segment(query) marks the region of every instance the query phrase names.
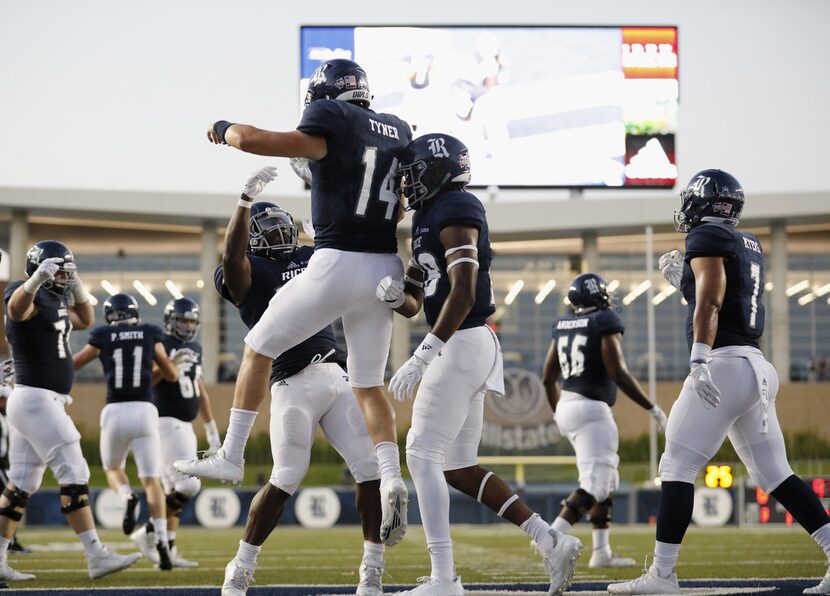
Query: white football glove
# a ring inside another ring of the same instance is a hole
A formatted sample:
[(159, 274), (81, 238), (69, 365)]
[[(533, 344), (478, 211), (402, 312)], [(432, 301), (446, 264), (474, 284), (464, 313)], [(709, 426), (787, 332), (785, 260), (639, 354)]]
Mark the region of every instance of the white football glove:
[(315, 237), (315, 232), (312, 220), (309, 217), (308, 219), (304, 218), (302, 222), (303, 229), (313, 242)]
[(13, 386), (15, 374), (13, 358), (8, 358), (0, 363), (0, 386), (7, 387)]
[(414, 398), (414, 390), (416, 385), (421, 381), (423, 374), (429, 363), (423, 360), (417, 356), (413, 355), (395, 374), (390, 381), (389, 385), (389, 389), (393, 394), (395, 400), (399, 401), (410, 400)]
[(299, 158), (290, 158), (289, 162), (291, 167), (295, 174), (303, 180), (306, 184), (311, 185), (312, 177), (308, 163), (310, 161), (306, 158), (297, 157)]
[(75, 305), (81, 305), (89, 302), (89, 296), (80, 277), (75, 272), (71, 277), (68, 283), (68, 288), (73, 296)]
[(251, 199), (256, 198), (263, 191), (267, 184), (277, 178), (277, 168), (272, 166), (265, 166), (253, 172), (246, 182), (242, 192), (246, 196)]
[(706, 408), (717, 408), (720, 402), (720, 392), (713, 381), (710, 370), (707, 364), (702, 362), (691, 362), (691, 369), (689, 376), (692, 380), (694, 389), (697, 395), (701, 400)]
[(48, 281), (53, 281), (55, 276), (64, 260), (62, 257), (50, 257), (43, 260), (29, 278), (23, 284), (24, 291), (31, 295), (36, 294), (39, 288)]
[(658, 259), (658, 266), (664, 279), (674, 287), (680, 289), (684, 260), (683, 256), (678, 250), (674, 250), (664, 254)]
[(400, 307), (405, 302), (405, 294), (403, 281), (396, 279), (390, 276), (385, 276), (379, 283), (376, 289), (376, 297), (392, 309)]
[(171, 362), (178, 367), (180, 373), (188, 372), (198, 361), (198, 354), (189, 348), (182, 348), (173, 352), (170, 357)]
[(667, 422), (667, 417), (663, 410), (655, 403), (652, 408), (648, 410), (649, 415), (654, 419), (658, 427), (658, 429), (661, 433), (665, 433)]

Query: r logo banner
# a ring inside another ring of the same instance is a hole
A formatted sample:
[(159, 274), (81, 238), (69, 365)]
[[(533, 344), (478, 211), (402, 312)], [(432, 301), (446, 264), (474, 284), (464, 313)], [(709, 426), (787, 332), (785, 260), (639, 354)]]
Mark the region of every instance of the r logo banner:
[(295, 502), (295, 514), (298, 520), (304, 527), (313, 528), (328, 528), (334, 526), (340, 517), (341, 507), (339, 498), (333, 489), (325, 487), (304, 488), (298, 496)]

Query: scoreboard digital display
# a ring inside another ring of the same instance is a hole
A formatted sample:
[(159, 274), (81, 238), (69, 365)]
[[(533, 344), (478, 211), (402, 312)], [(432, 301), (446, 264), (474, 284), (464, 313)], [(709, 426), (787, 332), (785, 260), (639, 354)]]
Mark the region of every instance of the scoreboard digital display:
[[(743, 522), (749, 524), (785, 524), (789, 526), (793, 526), (794, 520), (790, 513), (785, 510), (783, 506), (759, 487), (746, 485), (744, 496), (745, 500)], [(803, 479), (821, 501), (826, 510), (830, 513), (830, 477), (814, 477)]]

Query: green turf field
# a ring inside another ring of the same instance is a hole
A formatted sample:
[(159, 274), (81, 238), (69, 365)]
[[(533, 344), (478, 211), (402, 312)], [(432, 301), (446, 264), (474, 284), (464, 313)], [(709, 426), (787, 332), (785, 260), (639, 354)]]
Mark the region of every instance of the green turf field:
[[(83, 554), (70, 529), (24, 529), (19, 533), (23, 543), (43, 549), (27, 555), (10, 557), (11, 565), (18, 570), (38, 574), (36, 581), (24, 583), (26, 588), (41, 588), (97, 586), (220, 586), (226, 562), (234, 556), (242, 528), (219, 530), (185, 528), (176, 538), (184, 557), (200, 561), (198, 569), (160, 572), (143, 560), (127, 571), (92, 582), (87, 578)], [(815, 543), (802, 530), (782, 528), (708, 530), (693, 528), (688, 533), (679, 562), (678, 573), (680, 579), (705, 578), (762, 578), (819, 577), (825, 573), (825, 561)], [(328, 530), (309, 530), (293, 526), (277, 529), (263, 549), (256, 574), (256, 585), (283, 584), (349, 584), (357, 582), (357, 569), (362, 555), (362, 540), (358, 527), (344, 527)], [(544, 583), (546, 579), (538, 558), (530, 549), (528, 538), (510, 525), (453, 526), (457, 569), (465, 582), (507, 582)], [(387, 584), (413, 584), (417, 577), (430, 573), (421, 527), (412, 527), (401, 544), (387, 551)], [(620, 526), (612, 531), (612, 545), (618, 553), (635, 558), (639, 562), (653, 550), (654, 528)], [(585, 552), (577, 569), (575, 580), (628, 579), (639, 574), (641, 566), (619, 570), (588, 570)], [(101, 531), (102, 539), (122, 552), (135, 551), (128, 539), (117, 531)], [(576, 533), (587, 545), (590, 541), (590, 529), (584, 526)]]

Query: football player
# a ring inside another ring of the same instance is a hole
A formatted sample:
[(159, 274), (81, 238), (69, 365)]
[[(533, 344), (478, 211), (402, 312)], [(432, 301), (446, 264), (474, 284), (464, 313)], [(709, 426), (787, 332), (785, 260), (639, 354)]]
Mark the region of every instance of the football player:
[(172, 570), (166, 531), (165, 501), (160, 482), (161, 468), (161, 451), (159, 437), (158, 410), (151, 400), (150, 391), (153, 364), (157, 363), (165, 380), (176, 381), (179, 375), (178, 367), (168, 359), (164, 346), (162, 330), (157, 326), (141, 322), (138, 304), (134, 297), (124, 292), (110, 296), (103, 304), (105, 324), (92, 329), (86, 346), (74, 356), (73, 363), (76, 371), (98, 358), (103, 366), (107, 387), (107, 404), (101, 412), (100, 454), (109, 485), (126, 504), (122, 527), (125, 534), (131, 534), (135, 526), (138, 497), (132, 490), (124, 468), (129, 451), (133, 452), (140, 481), (145, 490), (156, 538), (155, 553), (150, 549), (141, 549), (150, 561), (157, 560), (160, 570)]
[(450, 532), (448, 484), (482, 503), (535, 539), (550, 579), (550, 594), (559, 594), (569, 586), (581, 545), (577, 538), (560, 533), (535, 514), (497, 475), (477, 465), (477, 454), (483, 426), (483, 404), (486, 390), (503, 397), (504, 385), (500, 344), (485, 321), (495, 310), (490, 274), (492, 256), (485, 210), (477, 198), (464, 190), (470, 179), (470, 166), (467, 146), (447, 134), (427, 134), (410, 142), (398, 172), (403, 197), (415, 212), (412, 225), (412, 259), (403, 280), (386, 276), (377, 287), (377, 298), (401, 315), (411, 318), (423, 308), (431, 329), (409, 360), (395, 374), (389, 384), (396, 400), (413, 399), (415, 387), (420, 381), (406, 444), (407, 463), (415, 485), (432, 568), (431, 576), (406, 594), (452, 596), (465, 593), (460, 578), (455, 573)]
[[(383, 516), (382, 537), (389, 547), (397, 543), (405, 534), (407, 491), (401, 478), (394, 412), (383, 390), (384, 372), (391, 342), (392, 314), (374, 299), (374, 288), (386, 276), (401, 277), (403, 270), (397, 251), (396, 229), (400, 207), (392, 185), (399, 151), (412, 139), (409, 125), (395, 116), (369, 110), (371, 97), (365, 71), (351, 60), (337, 59), (322, 63), (310, 78), (302, 120), (293, 132), (273, 132), (225, 121), (216, 122), (208, 129), (208, 140), (260, 155), (308, 158), (312, 176), (311, 193), (316, 250), (308, 265), (308, 273), (282, 288), (245, 339), (246, 346), (236, 385), (233, 406), (223, 446), (213, 457), (178, 467), (183, 472), (238, 483), (243, 477), (243, 451), (258, 409), (267, 392), (268, 371), (273, 360), (318, 332), (341, 317), (347, 345), (350, 382), (364, 415), (380, 463)], [(239, 205), (248, 209), (252, 204), (243, 195)]]
[(60, 487), (61, 510), (86, 551), (89, 578), (95, 579), (130, 566), (140, 557), (139, 553), (121, 555), (108, 550), (97, 535), (88, 497), (89, 469), (81, 451), (79, 433), (64, 407), (72, 401), (69, 395), (74, 376), (72, 358), (68, 337), (73, 328), (86, 329), (94, 323), (94, 313), (87, 293), (77, 273), (73, 254), (64, 244), (51, 240), (37, 242), (27, 253), (26, 280), (12, 282), (5, 290), (6, 336), (12, 349), (15, 372), (15, 386), (8, 399), (7, 414), (11, 429), (9, 482), (0, 498), (0, 581), (34, 580), (34, 575), (17, 572), (7, 565), (6, 550), (31, 496), (39, 488), (46, 466), (51, 469)]
[[(756, 484), (774, 497), (815, 540), (830, 560), (830, 518), (817, 497), (788, 465), (783, 435), (777, 418), (775, 399), (779, 384), (777, 372), (760, 351), (759, 344), (764, 328), (764, 252), (756, 236), (736, 230), (745, 200), (741, 184), (727, 172), (709, 168), (696, 174), (681, 193), (681, 209), (674, 214), (677, 231), (686, 233), (685, 258), (669, 252), (658, 261), (665, 279), (680, 289), (689, 306), (685, 329), (690, 350), (690, 373), (670, 413), (666, 433), (666, 447), (660, 463), (661, 499), (657, 520), (654, 562), (643, 575), (632, 581), (608, 585), (609, 592), (631, 594), (680, 593), (675, 568), (683, 538), (693, 510), (695, 479), (699, 470), (713, 457), (727, 436)], [(820, 584), (803, 592), (809, 594), (830, 594), (830, 567)]]
[[(10, 465), (9, 458), (10, 429), (6, 417), (6, 408), (7, 400), (13, 388), (14, 368), (13, 359), (10, 358), (0, 363), (0, 494), (5, 489), (9, 481), (8, 474)], [(31, 552), (28, 548), (24, 547), (19, 541), (15, 532), (8, 547), (8, 551), (23, 554)]]
[[(201, 484), (198, 478), (182, 476), (172, 465), (176, 460), (197, 457), (197, 439), (191, 422), (198, 416), (202, 419), (210, 451), (216, 451), (222, 444), (212, 412), (209, 396), (203, 380), (202, 361), (202, 346), (195, 340), (200, 323), (200, 310), (197, 302), (185, 297), (169, 301), (164, 310), (164, 332), (163, 341), (166, 352), (170, 358), (180, 357), (178, 381), (169, 381), (163, 378), (161, 368), (155, 364), (153, 368), (152, 400), (159, 412), (159, 434), (161, 446), (162, 470), (161, 482), (166, 495), (168, 544), (173, 567), (191, 568), (198, 566), (197, 562), (184, 559), (178, 552), (175, 541), (181, 513), (185, 504), (199, 492)], [(148, 522), (132, 534), (131, 538), (142, 548), (142, 552), (151, 552), (155, 541), (153, 523)]]
[[(384, 547), (380, 539), (380, 474), (371, 439), (343, 368), (344, 354), (337, 349), (332, 328), (327, 326), (277, 357), (268, 371), (271, 399), (270, 439), (274, 465), (269, 481), (254, 498), (236, 557), (227, 565), (222, 596), (244, 596), (255, 571), (257, 554), (281, 517), (286, 503), (298, 487), (307, 471), (318, 424), (326, 437), (344, 459), (357, 483), (356, 492), (357, 508), (362, 520), (364, 540), (364, 556), (359, 571), (358, 595), (371, 596), (382, 594), (382, 584)], [(258, 202), (251, 207), (238, 205), (227, 227), (222, 263), (215, 271), (215, 284), (222, 297), (236, 306), (243, 322), (250, 328), (255, 327), (277, 291), (282, 292), (300, 281), (314, 253), (314, 247), (298, 245), (298, 230), (289, 214), (272, 203)], [(245, 201), (252, 201), (276, 174), (275, 168), (268, 167), (254, 173), (242, 194)]]
[[(652, 404), (636, 380), (627, 369), (621, 346), (624, 325), (612, 308), (612, 299), (604, 279), (594, 273), (585, 273), (575, 278), (569, 287), (568, 298), (573, 312), (553, 324), (553, 338), (544, 364), (543, 381), (555, 421), (574, 448), (579, 472), (579, 488), (564, 501), (562, 510), (551, 526), (565, 533), (587, 513), (592, 523), (593, 549), (589, 568), (634, 566), (634, 559), (615, 556), (610, 548), (609, 539), (613, 495), (619, 484), (618, 430), (610, 409), (615, 404), (617, 386), (654, 418), (662, 432), (665, 428), (666, 416), (659, 406)], [(563, 380), (561, 395), (557, 382), (561, 376)]]

